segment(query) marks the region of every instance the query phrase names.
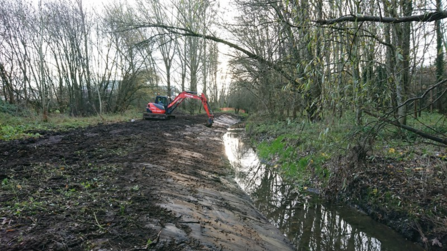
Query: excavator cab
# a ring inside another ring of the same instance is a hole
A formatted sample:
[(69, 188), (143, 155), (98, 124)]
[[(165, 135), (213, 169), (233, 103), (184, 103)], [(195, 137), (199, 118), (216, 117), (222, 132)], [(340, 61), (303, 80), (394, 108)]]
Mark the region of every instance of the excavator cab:
[(160, 104), (161, 104), (165, 107), (167, 107), (169, 103), (168, 100), (169, 99), (165, 96), (157, 96), (155, 100), (155, 103)]

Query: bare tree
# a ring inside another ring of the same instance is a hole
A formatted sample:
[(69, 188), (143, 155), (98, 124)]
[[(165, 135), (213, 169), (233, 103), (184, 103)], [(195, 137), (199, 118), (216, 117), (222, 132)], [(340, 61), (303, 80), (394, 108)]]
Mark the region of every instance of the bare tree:
[[(161, 28), (157, 30), (158, 35), (155, 39), (163, 62), (164, 69), (167, 88), (167, 95), (172, 96), (171, 80), (172, 78), (172, 69), (174, 61), (174, 57), (177, 52), (177, 39), (175, 35), (169, 33), (165, 33)], [(173, 6), (169, 6), (169, 2), (164, 2), (165, 4), (163, 6), (162, 2), (153, 0), (154, 1), (150, 1), (150, 6), (147, 8), (141, 8), (141, 15), (150, 20), (153, 19), (154, 22), (161, 23), (169, 19), (175, 18), (169, 10), (174, 8)], [(139, 6), (145, 6), (144, 2), (139, 2)], [(169, 22), (176, 22), (173, 20)]]
[[(414, 77), (424, 66), (419, 46), (429, 44), (432, 39), (440, 38), (440, 24), (430, 30), (430, 22), (447, 18), (438, 0), (438, 6), (420, 0), (392, 0), (346, 1), (336, 0), (288, 1), (242, 0), (237, 1), (241, 15), (234, 26), (226, 26), (233, 36), (232, 41), (221, 39), (213, 29), (214, 2), (197, 0), (164, 2), (152, 0), (140, 3), (142, 13), (125, 5), (110, 5), (101, 22), (94, 23), (94, 14), (88, 10), (81, 0), (42, 1), (41, 8), (36, 10), (24, 1), (0, 0), (2, 45), (0, 53), (2, 94), (8, 102), (33, 104), (36, 109), (69, 111), (73, 115), (84, 115), (105, 111), (122, 111), (144, 86), (141, 76), (156, 76), (155, 69), (159, 58), (168, 84), (168, 95), (173, 82), (181, 83), (183, 90), (210, 92), (211, 96), (218, 97), (216, 43), (222, 43), (234, 49), (232, 67), (236, 83), (250, 84), (256, 97), (263, 101), (270, 113), (289, 117), (291, 108), (294, 117), (299, 111), (310, 120), (316, 120), (328, 114), (341, 114), (346, 111), (357, 113), (357, 123), (362, 123), (362, 110), (393, 111), (400, 123), (405, 123), (410, 104), (406, 103), (411, 95), (424, 91), (421, 84), (416, 88)], [(432, 100), (426, 97), (417, 102), (428, 104), (439, 99), (446, 89), (440, 85)], [(442, 78), (442, 67), (438, 66), (438, 81)], [(439, 65), (443, 54), (437, 47)], [(153, 52), (156, 47), (159, 53), (156, 57)], [(147, 77), (150, 82), (158, 78)], [(432, 13), (425, 10), (436, 8)]]
[(146, 33), (142, 30), (122, 30), (122, 23), (135, 23), (134, 17), (135, 10), (130, 7), (121, 5), (116, 5), (107, 10), (106, 18), (108, 27), (111, 37), (111, 42), (116, 55), (113, 63), (117, 65), (115, 77), (107, 84), (106, 88), (110, 88), (107, 103), (112, 112), (124, 112), (137, 97), (138, 91), (147, 87), (147, 82), (151, 82), (155, 78), (154, 74), (152, 53), (155, 40), (147, 40), (147, 36), (151, 36), (151, 33)]
[[(206, 72), (206, 62), (205, 58), (206, 52), (206, 45), (205, 34), (201, 37), (197, 37), (189, 36), (184, 39), (184, 50), (185, 56), (181, 56), (189, 75), (189, 90), (193, 92), (198, 92), (198, 84), (200, 79), (199, 75), (201, 68)], [(207, 0), (205, 1), (189, 0), (187, 1), (176, 1), (174, 4), (179, 15), (178, 23), (182, 26), (186, 27), (193, 32), (202, 33), (207, 30), (207, 12), (211, 3)], [(206, 90), (206, 73), (202, 75), (202, 92)], [(193, 113), (196, 107), (195, 103), (191, 103), (189, 109), (190, 113)]]
[(6, 101), (12, 103), (21, 102), (27, 105), (35, 90), (31, 86), (32, 72), (34, 65), (32, 62), (34, 55), (31, 50), (31, 45), (33, 37), (34, 28), (33, 28), (35, 17), (31, 6), (24, 1), (11, 1), (1, 0), (0, 14), (2, 46), (0, 48), (0, 62), (2, 66), (1, 74), (3, 93)]

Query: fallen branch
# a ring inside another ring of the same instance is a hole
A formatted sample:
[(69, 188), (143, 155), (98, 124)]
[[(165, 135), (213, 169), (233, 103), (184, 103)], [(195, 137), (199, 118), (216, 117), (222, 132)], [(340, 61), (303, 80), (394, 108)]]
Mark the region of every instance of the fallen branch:
[(398, 121), (394, 121), (383, 117), (381, 117), (365, 110), (364, 111), (365, 113), (369, 115), (377, 118), (381, 121), (391, 124), (395, 126), (406, 130), (414, 133), (424, 138), (426, 138), (442, 144), (447, 145), (447, 139), (434, 136), (434, 135), (429, 134), (422, 131), (400, 123)]
[(447, 79), (444, 79), (426, 89), (422, 95), (418, 97), (411, 98), (407, 100), (401, 104), (395, 109), (397, 109), (406, 105), (413, 101), (420, 100), (426, 97), (430, 92), (431, 91), (436, 88), (446, 83), (447, 83)]

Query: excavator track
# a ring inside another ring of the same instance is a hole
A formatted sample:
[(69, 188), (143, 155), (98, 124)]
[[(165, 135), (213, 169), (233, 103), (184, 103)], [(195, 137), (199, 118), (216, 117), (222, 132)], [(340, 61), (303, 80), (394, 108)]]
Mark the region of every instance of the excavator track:
[(146, 113), (148, 112), (144, 113), (143, 114), (143, 119), (148, 120), (152, 119), (157, 120), (164, 120), (176, 118), (175, 117), (174, 115), (160, 114)]

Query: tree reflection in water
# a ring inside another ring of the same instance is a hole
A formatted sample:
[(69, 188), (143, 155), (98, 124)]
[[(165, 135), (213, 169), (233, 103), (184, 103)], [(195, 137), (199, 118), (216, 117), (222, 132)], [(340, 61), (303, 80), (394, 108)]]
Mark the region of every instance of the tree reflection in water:
[(298, 250), (310, 250), (314, 251), (327, 250), (385, 251), (390, 250), (424, 250), (418, 246), (407, 241), (389, 228), (350, 208), (324, 203), (317, 196), (308, 194), (301, 194), (291, 185), (283, 181), (274, 168), (260, 162), (253, 149), (244, 143), (241, 139), (244, 131), (229, 131), (224, 137), (226, 155), (234, 169), (236, 182), (252, 199), (255, 206), (292, 241)]

